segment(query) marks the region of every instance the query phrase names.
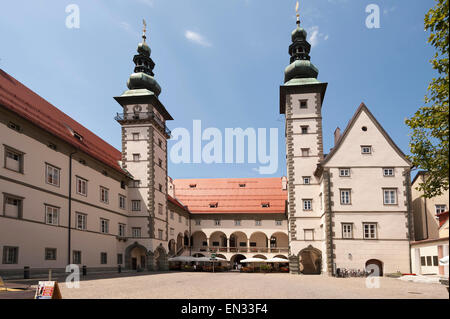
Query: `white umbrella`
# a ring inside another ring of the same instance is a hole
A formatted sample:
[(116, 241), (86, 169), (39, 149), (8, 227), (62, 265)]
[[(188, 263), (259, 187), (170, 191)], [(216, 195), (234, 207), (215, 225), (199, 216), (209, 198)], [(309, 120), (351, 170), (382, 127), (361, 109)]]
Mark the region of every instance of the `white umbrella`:
[(446, 256), (439, 260), (439, 265), (444, 266), (448, 266), (449, 264), (449, 256)]
[(171, 262), (189, 262), (196, 261), (197, 259), (197, 258), (189, 256), (175, 256), (177, 257), (169, 258), (168, 261)]
[(265, 262), (276, 263), (287, 263), (290, 261), (288, 260), (283, 258), (275, 257), (273, 258), (272, 258), (265, 260)]
[(199, 257), (194, 259), (196, 260), (194, 261), (205, 262), (213, 262), (218, 261), (218, 262), (222, 261), (226, 261), (226, 259), (218, 257), (214, 258), (215, 259), (208, 257)]
[(251, 263), (262, 262), (266, 262), (266, 260), (259, 258), (249, 258), (241, 260), (240, 259), (240, 263)]

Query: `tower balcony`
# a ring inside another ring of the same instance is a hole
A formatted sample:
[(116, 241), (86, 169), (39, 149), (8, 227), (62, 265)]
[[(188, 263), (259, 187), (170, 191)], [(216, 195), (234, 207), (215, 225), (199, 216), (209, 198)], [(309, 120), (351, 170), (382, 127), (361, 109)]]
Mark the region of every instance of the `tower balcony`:
[(119, 113), (115, 116), (115, 120), (121, 124), (144, 123), (149, 122), (149, 121), (156, 125), (156, 126), (162, 133), (166, 135), (167, 138), (170, 138), (171, 132), (167, 127), (163, 121), (153, 112), (134, 112), (130, 113)]

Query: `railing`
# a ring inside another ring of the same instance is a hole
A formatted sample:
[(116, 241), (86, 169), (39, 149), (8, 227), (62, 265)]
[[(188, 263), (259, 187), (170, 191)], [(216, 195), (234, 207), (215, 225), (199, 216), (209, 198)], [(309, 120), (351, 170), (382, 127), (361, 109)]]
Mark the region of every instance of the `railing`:
[(163, 121), (153, 112), (134, 112), (132, 113), (117, 113), (115, 117), (116, 122), (117, 121), (138, 120), (147, 120), (151, 119), (155, 121), (165, 132), (166, 134), (170, 136), (171, 132), (167, 127)]
[(201, 252), (218, 253), (222, 252), (237, 253), (242, 252), (247, 253), (287, 253), (290, 249), (287, 247), (235, 247), (213, 246), (193, 246), (192, 250), (197, 252)]

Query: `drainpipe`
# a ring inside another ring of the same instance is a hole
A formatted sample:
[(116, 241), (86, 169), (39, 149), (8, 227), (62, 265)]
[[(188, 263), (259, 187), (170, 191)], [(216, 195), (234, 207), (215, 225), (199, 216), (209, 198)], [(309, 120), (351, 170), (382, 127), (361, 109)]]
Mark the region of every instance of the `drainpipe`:
[(331, 184), (330, 173), (326, 171), (327, 184), (328, 200), (327, 202), (329, 214), (330, 214), (329, 219), (329, 228), (330, 248), (330, 257), (332, 272), (332, 276), (334, 276), (333, 269), (334, 271), (334, 261), (333, 254), (334, 256), (333, 247), (333, 241), (332, 222), (332, 216), (331, 197)]
[(413, 224), (411, 208), (411, 198), (412, 200), (411, 193), (411, 192), (410, 170), (406, 170), (405, 174), (406, 194), (407, 205), (408, 225), (408, 233), (409, 253), (409, 259), (410, 273), (412, 273), (412, 258), (411, 251), (412, 231), (411, 231)]
[[(424, 197), (424, 212), (425, 218), (426, 234), (426, 238), (423, 239), (429, 239), (428, 219), (427, 208), (427, 199), (428, 198)], [(425, 182), (425, 174), (423, 174), (422, 178), (422, 182)]]
[(192, 243), (191, 238), (192, 240), (191, 231), (191, 217), (189, 213), (189, 236), (188, 240), (189, 246), (189, 256), (192, 256)]
[(69, 185), (68, 206), (68, 265), (72, 264), (71, 263), (71, 211), (72, 191), (72, 156), (78, 152), (76, 151), (69, 154)]

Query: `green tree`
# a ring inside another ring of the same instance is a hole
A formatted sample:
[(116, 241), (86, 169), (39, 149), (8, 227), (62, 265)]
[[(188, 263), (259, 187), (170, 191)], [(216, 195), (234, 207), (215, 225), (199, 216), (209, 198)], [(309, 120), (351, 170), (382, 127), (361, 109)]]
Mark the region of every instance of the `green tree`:
[(416, 167), (428, 171), (428, 176), (425, 182), (419, 185), (419, 189), (424, 192), (424, 197), (429, 198), (439, 195), (449, 188), (449, 66), (449, 0), (436, 0), (436, 5), (428, 11), (425, 17), (425, 29), (430, 31), (428, 42), (436, 48), (435, 56), (430, 62), (437, 72), (437, 76), (433, 78), (428, 88), (428, 93), (425, 97), (425, 105), (420, 108), (411, 119), (407, 119), (406, 123), (412, 130), (410, 145), (412, 155), (409, 158)]

